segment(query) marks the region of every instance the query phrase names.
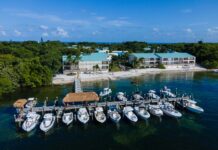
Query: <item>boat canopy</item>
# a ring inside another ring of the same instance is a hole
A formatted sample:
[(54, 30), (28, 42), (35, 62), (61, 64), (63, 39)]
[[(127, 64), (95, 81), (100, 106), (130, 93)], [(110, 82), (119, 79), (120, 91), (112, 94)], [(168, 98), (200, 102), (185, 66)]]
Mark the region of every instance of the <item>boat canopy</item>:
[(103, 112), (103, 108), (101, 107), (96, 107), (96, 111), (101, 112)]
[(27, 102), (27, 100), (25, 99), (19, 99), (16, 101), (15, 102), (13, 105), (13, 107), (18, 108), (24, 108), (24, 107)]
[(118, 92), (117, 96), (118, 95), (123, 95), (124, 97), (124, 93), (122, 92)]
[(125, 106), (127, 107), (124, 107), (123, 111), (126, 112), (134, 111), (133, 110), (133, 108), (129, 106)]
[(27, 101), (33, 101), (35, 99), (32, 97), (27, 99), (29, 100)]
[(69, 93), (64, 97), (63, 102), (65, 103), (80, 102), (88, 102), (95, 101), (99, 101), (99, 97), (98, 97), (97, 93), (93, 92), (81, 92), (79, 93)]

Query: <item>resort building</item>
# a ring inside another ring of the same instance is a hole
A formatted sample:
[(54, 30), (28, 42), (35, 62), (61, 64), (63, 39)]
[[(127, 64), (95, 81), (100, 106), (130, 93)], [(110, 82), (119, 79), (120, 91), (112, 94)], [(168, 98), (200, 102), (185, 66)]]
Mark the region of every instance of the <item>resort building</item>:
[(71, 60), (69, 60), (68, 56), (65, 55), (62, 57), (63, 67), (64, 74), (66, 74), (79, 71), (82, 72), (97, 72), (95, 71), (102, 72), (108, 72), (109, 70), (109, 63), (110, 65), (109, 55), (106, 53), (93, 53), (89, 54), (82, 54), (79, 58), (78, 62), (70, 63), (73, 62), (72, 60), (75, 59), (75, 56), (73, 56), (70, 58)]
[(131, 54), (130, 54), (129, 58), (129, 62), (133, 62), (135, 60), (140, 60), (140, 67), (150, 68), (153, 67), (157, 67), (157, 66), (159, 62), (159, 57), (153, 53), (133, 53)]
[(171, 53), (132, 53), (129, 57), (129, 61), (132, 62), (136, 59), (139, 60), (140, 60), (141, 64), (139, 65), (148, 68), (152, 67), (156, 67), (159, 65), (157, 64), (162, 64), (167, 68), (190, 68), (195, 66), (196, 61), (196, 57), (192, 55), (187, 53), (173, 52)]
[(164, 67), (170, 68), (168, 67), (173, 68), (187, 68), (194, 67), (196, 62), (196, 60), (195, 56), (192, 55), (187, 53), (171, 52), (173, 53), (156, 53), (157, 57), (158, 55), (160, 59), (160, 63), (164, 65), (166, 66)]

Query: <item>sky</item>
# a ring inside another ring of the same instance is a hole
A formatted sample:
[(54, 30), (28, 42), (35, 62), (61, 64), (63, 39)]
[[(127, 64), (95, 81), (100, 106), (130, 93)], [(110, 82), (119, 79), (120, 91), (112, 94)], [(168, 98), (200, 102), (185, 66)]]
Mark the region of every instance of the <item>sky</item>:
[(218, 0), (0, 0), (0, 41), (7, 41), (11, 40), (15, 41), (34, 40), (40, 40), (41, 36), (45, 40), (73, 41), (77, 42), (81, 41), (100, 42), (112, 42), (135, 41), (158, 42), (164, 43), (183, 42), (195, 42), (202, 40), (205, 42), (218, 42)]

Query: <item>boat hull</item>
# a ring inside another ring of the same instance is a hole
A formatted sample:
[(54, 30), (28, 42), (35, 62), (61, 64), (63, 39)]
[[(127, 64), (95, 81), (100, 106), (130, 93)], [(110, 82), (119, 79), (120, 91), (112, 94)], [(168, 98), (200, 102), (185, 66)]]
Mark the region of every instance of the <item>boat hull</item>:
[(185, 108), (191, 112), (199, 114), (204, 112), (204, 111), (201, 107), (197, 106), (194, 107), (188, 106)]
[(71, 124), (73, 121), (73, 113), (70, 113), (70, 114), (66, 116), (65, 113), (62, 118), (62, 122), (67, 125)]
[(41, 122), (40, 127), (40, 128), (43, 132), (47, 132), (54, 126), (55, 120), (55, 115), (54, 117), (53, 115), (52, 120), (49, 126), (46, 127), (43, 122)]

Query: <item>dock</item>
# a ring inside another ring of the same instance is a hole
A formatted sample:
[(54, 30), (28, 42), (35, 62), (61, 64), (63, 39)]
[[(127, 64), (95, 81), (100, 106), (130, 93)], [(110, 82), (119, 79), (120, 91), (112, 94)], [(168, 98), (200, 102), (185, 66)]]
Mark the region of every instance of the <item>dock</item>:
[[(75, 112), (80, 108), (86, 107), (89, 110), (93, 109), (97, 107), (103, 107), (106, 111), (109, 106), (115, 106), (119, 108), (121, 108), (125, 106), (147, 106), (151, 103), (165, 102), (166, 101), (170, 102), (174, 104), (175, 104), (175, 102), (181, 99), (182, 99), (182, 97), (170, 98), (165, 98), (165, 97), (158, 99), (152, 99), (148, 96), (144, 96), (144, 99), (138, 100), (129, 99), (128, 101), (119, 101), (113, 100), (111, 102), (110, 96), (106, 97), (106, 100), (100, 100), (100, 99), (97, 93), (93, 92), (83, 92), (80, 80), (77, 77), (74, 84), (75, 92), (69, 93), (62, 100), (63, 104), (59, 105), (56, 105), (57, 99), (55, 101), (54, 105), (50, 106), (45, 105), (41, 106), (34, 106), (30, 108), (25, 107), (25, 105), (27, 101), (26, 99), (21, 99), (17, 100), (14, 104), (14, 107), (17, 108), (17, 115), (15, 115), (15, 122), (19, 123), (19, 124), (24, 121), (25, 115), (27, 113), (30, 111), (43, 114), (47, 112), (55, 112), (60, 119), (61, 117), (62, 112), (67, 111), (71, 111)], [(47, 103), (47, 99), (45, 102)]]

